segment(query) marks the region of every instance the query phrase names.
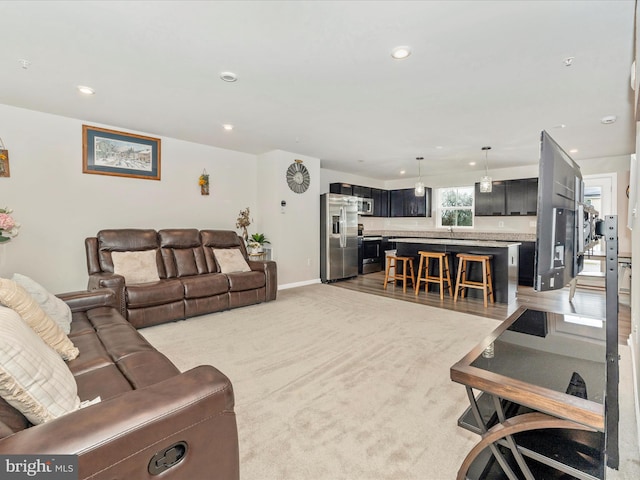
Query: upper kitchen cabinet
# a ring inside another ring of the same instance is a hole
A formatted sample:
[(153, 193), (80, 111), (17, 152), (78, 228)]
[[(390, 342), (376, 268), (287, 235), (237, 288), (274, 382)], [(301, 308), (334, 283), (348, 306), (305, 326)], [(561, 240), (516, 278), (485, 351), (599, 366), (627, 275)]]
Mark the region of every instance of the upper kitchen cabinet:
[(494, 181), (492, 184), (492, 191), (485, 193), (480, 192), (480, 183), (475, 183), (475, 216), (501, 216), (506, 215), (506, 181)]
[(329, 189), (330, 193), (333, 193), (347, 195), (353, 195), (353, 187), (351, 184), (345, 183), (332, 183), (329, 185)]
[(528, 179), (510, 180), (506, 182), (506, 209), (507, 215), (521, 215), (525, 216), (530, 215), (537, 215), (538, 178), (530, 178)]
[(371, 197), (373, 200), (373, 217), (389, 217), (389, 191), (375, 188), (371, 188)]
[(369, 187), (361, 186), (357, 185), (353, 185), (353, 195), (357, 197), (368, 198), (372, 198), (372, 189)]
[(431, 189), (426, 187), (426, 193), (424, 197), (416, 197), (414, 188), (404, 189), (391, 190), (389, 193), (390, 217), (422, 217), (431, 216)]

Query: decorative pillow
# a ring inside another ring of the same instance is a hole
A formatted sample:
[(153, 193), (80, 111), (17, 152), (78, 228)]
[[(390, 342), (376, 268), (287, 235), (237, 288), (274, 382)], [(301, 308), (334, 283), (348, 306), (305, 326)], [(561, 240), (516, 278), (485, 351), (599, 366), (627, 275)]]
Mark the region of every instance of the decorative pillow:
[(0, 396), (7, 402), (22, 413), (33, 424), (43, 423), (75, 410), (80, 407), (80, 400), (77, 394), (77, 385), (73, 376), (63, 361), (23, 320), (18, 313), (11, 309), (0, 306)]
[(63, 301), (48, 291), (42, 286), (29, 277), (16, 273), (12, 276), (11, 280), (23, 287), (36, 301), (45, 313), (55, 321), (65, 334), (70, 334), (70, 326), (72, 319), (72, 313), (70, 307)]
[(240, 250), (235, 248), (231, 248), (227, 249), (213, 249), (214, 255), (222, 273), (247, 272), (252, 270), (247, 263)]
[(121, 275), (125, 278), (125, 284), (132, 285), (159, 281), (159, 277), (156, 260), (157, 250), (153, 250), (118, 252), (114, 251), (111, 255), (114, 266), (114, 273)]
[(16, 311), (21, 318), (51, 347), (62, 356), (63, 360), (72, 360), (78, 356), (79, 351), (61, 329), (40, 307), (36, 301), (27, 293), (25, 289), (12, 280), (0, 278), (0, 303)]

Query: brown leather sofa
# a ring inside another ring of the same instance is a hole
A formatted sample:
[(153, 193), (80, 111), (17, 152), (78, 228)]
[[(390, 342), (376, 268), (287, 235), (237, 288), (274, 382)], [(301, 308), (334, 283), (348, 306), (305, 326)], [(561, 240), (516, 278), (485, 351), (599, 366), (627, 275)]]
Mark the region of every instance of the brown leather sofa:
[[(243, 240), (234, 231), (220, 230), (172, 229), (157, 230), (147, 229), (112, 229), (100, 231), (95, 237), (89, 237), (85, 241), (89, 277), (88, 290), (107, 287), (114, 290), (118, 297), (122, 314), (133, 325), (138, 328), (243, 306), (275, 300), (277, 292), (277, 273), (275, 261), (250, 261)], [(127, 286), (123, 276), (114, 274), (113, 252), (134, 252), (155, 249), (159, 281)], [(213, 249), (239, 249), (250, 267), (251, 272), (221, 273)]]
[(101, 402), (72, 412), (40, 425), (32, 426), (22, 414), (0, 398), (0, 454), (78, 454), (79, 479), (106, 480), (139, 480), (161, 478), (165, 480), (206, 479), (233, 480), (239, 478), (239, 459), (233, 388), (228, 378), (212, 366), (200, 366), (182, 373), (163, 355), (153, 348), (118, 312), (115, 294), (110, 289), (58, 295), (71, 306), (72, 320), (70, 338), (80, 351), (79, 357), (66, 363), (77, 381), (79, 398), (83, 401), (101, 397)]

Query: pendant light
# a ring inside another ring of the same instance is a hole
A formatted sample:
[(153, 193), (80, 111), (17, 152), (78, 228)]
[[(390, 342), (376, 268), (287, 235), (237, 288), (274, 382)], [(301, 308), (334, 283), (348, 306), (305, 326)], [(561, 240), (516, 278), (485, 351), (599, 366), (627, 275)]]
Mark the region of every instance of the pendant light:
[(419, 174), (419, 180), (415, 185), (415, 190), (414, 192), (416, 197), (424, 197), (425, 195), (425, 185), (422, 181), (421, 179), (421, 175), (420, 162), (425, 158), (423, 157), (416, 157), (417, 162), (418, 160)]
[(491, 148), (490, 146), (486, 146), (481, 148), (485, 153), (485, 174), (480, 180), (480, 193), (488, 193), (492, 192), (492, 178), (488, 174), (488, 152)]

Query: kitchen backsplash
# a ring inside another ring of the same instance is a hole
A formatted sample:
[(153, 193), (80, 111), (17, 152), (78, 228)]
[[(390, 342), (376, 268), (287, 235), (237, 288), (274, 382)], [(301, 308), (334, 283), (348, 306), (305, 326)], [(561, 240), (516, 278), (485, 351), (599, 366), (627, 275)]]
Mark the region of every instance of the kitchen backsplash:
[(536, 216), (512, 217), (475, 217), (475, 227), (471, 229), (454, 227), (451, 233), (445, 228), (435, 228), (435, 217), (417, 218), (384, 218), (360, 216), (358, 221), (364, 225), (364, 235), (385, 235), (396, 236), (400, 235), (413, 236), (421, 236), (435, 238), (486, 239), (522, 241), (536, 241)]

